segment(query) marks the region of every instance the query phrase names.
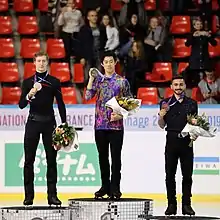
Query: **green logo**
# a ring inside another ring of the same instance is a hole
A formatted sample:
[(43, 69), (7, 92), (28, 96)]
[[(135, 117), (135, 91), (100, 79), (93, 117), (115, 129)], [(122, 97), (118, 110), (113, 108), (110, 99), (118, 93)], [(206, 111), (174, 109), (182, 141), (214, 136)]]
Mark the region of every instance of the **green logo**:
[[(67, 153), (58, 150), (57, 158), (58, 180), (58, 186), (98, 186), (101, 184), (100, 179), (100, 175), (98, 159), (98, 155), (95, 144), (91, 143), (81, 143), (78, 151)], [(5, 186), (23, 186), (23, 178), (24, 156), (23, 143), (5, 143)], [(35, 186), (46, 186), (46, 173), (47, 167), (46, 156), (43, 145), (39, 144), (37, 151), (34, 165), (35, 181)]]

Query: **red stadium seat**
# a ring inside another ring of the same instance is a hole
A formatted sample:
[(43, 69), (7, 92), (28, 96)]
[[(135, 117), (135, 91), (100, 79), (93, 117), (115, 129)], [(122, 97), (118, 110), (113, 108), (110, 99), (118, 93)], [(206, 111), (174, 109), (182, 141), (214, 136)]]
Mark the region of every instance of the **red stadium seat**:
[(85, 98), (86, 88), (84, 88), (83, 99), (83, 104), (95, 104), (96, 102), (96, 96), (95, 96), (91, 99), (87, 101)]
[(13, 5), (13, 9), (17, 12), (33, 12), (34, 9), (33, 2), (32, 0), (14, 0)]
[(160, 10), (164, 11), (169, 10), (170, 7), (169, 0), (160, 0), (159, 4), (160, 3), (159, 7), (160, 9)]
[(39, 51), (40, 51), (40, 43), (39, 39), (27, 39), (25, 38), (21, 40), (21, 45), (20, 56), (24, 58), (33, 58), (35, 53)]
[(0, 35), (5, 35), (12, 34), (12, 28), (11, 17), (9, 16), (0, 16)]
[(216, 61), (215, 68), (215, 73), (216, 77), (220, 77), (220, 61), (218, 61), (217, 63)]
[(12, 39), (10, 38), (0, 38), (0, 58), (13, 58), (15, 55), (14, 44)]
[(21, 91), (20, 87), (2, 87), (2, 97), (1, 104), (12, 104), (10, 105), (18, 104), (19, 102), (20, 97), (21, 95)]
[(218, 17), (215, 15), (213, 15), (212, 18), (212, 32), (215, 33), (216, 33), (218, 29), (217, 30), (218, 21)]
[(75, 0), (75, 7), (78, 9), (82, 9), (83, 5), (83, 0)]
[(172, 67), (171, 63), (161, 63), (157, 62), (159, 63), (154, 63), (154, 67), (153, 68), (151, 77), (150, 81), (155, 82), (166, 82), (171, 81), (172, 77)]
[(9, 8), (8, 0), (0, 0), (0, 12), (7, 12)]
[(115, 70), (117, 74), (122, 75), (122, 69), (120, 63), (121, 62), (117, 62), (115, 68)]
[(60, 59), (65, 57), (65, 52), (64, 45), (62, 39), (48, 39), (47, 42), (47, 52), (50, 58), (55, 59)]
[(183, 34), (190, 33), (191, 29), (191, 25), (190, 16), (173, 16), (172, 18), (172, 22), (170, 28), (170, 32), (173, 34)]
[(178, 70), (177, 71), (179, 75), (181, 73), (188, 67), (189, 63), (186, 63), (180, 62), (178, 66)]
[(122, 5), (120, 1), (116, 0), (111, 0), (111, 9), (114, 11), (120, 11), (122, 7)]
[(216, 57), (220, 56), (220, 38), (215, 38), (216, 42), (217, 40), (217, 45), (215, 46), (211, 46), (213, 45), (209, 44), (209, 48), (207, 49), (209, 49), (209, 53), (210, 57)]
[(142, 104), (147, 104), (149, 105), (158, 104), (158, 93), (157, 88), (151, 87), (153, 88), (149, 88), (147, 87), (145, 88), (139, 88), (138, 91), (137, 97), (140, 99), (142, 99)]
[(18, 82), (19, 80), (19, 76), (18, 67), (16, 63), (6, 63), (0, 62), (0, 82)]
[(62, 82), (68, 82), (70, 79), (70, 75), (69, 64), (67, 63), (51, 63), (50, 68), (50, 74), (53, 76), (57, 78)]
[(173, 91), (170, 87), (166, 87), (168, 88), (165, 88), (164, 94), (164, 98), (167, 98), (172, 96), (173, 95)]
[(40, 12), (48, 12), (48, 0), (38, 0), (38, 8)]
[(192, 99), (193, 99), (199, 103), (201, 103), (203, 101), (203, 97), (199, 88), (197, 87), (196, 87), (192, 89), (192, 96), (191, 94)]
[(186, 47), (185, 45), (186, 39), (176, 39), (178, 38), (174, 39), (173, 55), (174, 58), (180, 58), (187, 57), (191, 55), (191, 47)]
[(156, 10), (156, 0), (146, 0), (144, 4), (145, 11), (146, 10), (150, 10), (148, 11), (152, 10)]
[(216, 10), (216, 11), (220, 9), (220, 5), (218, 4), (218, 0), (212, 0), (212, 10)]
[(18, 33), (22, 35), (33, 35), (38, 33), (39, 29), (37, 21), (37, 18), (34, 16), (19, 16), (18, 19)]
[(76, 89), (73, 87), (62, 87), (61, 90), (63, 97), (64, 103), (67, 104), (77, 104)]
[(74, 72), (73, 77), (73, 82), (76, 83), (83, 83), (84, 81), (84, 68), (82, 64), (78, 63), (74, 64), (73, 63), (73, 68)]
[(23, 78), (26, 79), (34, 75), (36, 71), (36, 69), (34, 63), (32, 63), (26, 62), (24, 65), (24, 73)]

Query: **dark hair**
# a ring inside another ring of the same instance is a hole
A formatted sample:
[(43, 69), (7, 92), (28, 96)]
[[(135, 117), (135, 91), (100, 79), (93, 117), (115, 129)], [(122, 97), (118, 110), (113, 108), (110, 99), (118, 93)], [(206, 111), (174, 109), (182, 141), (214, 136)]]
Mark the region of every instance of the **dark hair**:
[(185, 81), (185, 77), (184, 79), (183, 75), (179, 74), (180, 75), (176, 75), (172, 77), (172, 82), (177, 79), (181, 79)]
[(101, 61), (102, 63), (106, 56), (107, 57), (113, 57), (114, 61), (116, 62), (117, 61), (117, 57), (115, 53), (112, 51), (105, 51), (102, 55)]
[(45, 56), (48, 61), (49, 59), (49, 57), (47, 53), (43, 51), (40, 51), (36, 53), (35, 52), (33, 60), (36, 61), (37, 56), (38, 57)]

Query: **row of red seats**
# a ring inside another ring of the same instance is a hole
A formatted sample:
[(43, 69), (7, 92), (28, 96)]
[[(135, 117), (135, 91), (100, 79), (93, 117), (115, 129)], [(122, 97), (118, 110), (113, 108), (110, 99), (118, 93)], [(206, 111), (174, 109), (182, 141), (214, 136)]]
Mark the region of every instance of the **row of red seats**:
[[(137, 97), (140, 99), (142, 99), (142, 104), (150, 105), (157, 104), (158, 104), (159, 100), (158, 93), (158, 88), (154, 87), (147, 87), (143, 88), (139, 88), (138, 91)], [(191, 97), (199, 103), (201, 102), (202, 98), (201, 92), (200, 94), (198, 87), (192, 89), (192, 93)], [(167, 87), (164, 92), (164, 98), (167, 98), (173, 95), (173, 90), (172, 92), (171, 88)]]
[[(62, 39), (48, 39), (46, 43), (47, 51), (48, 54), (50, 58), (55, 59), (61, 59), (65, 57), (65, 52), (64, 45)], [(21, 40), (21, 45), (20, 56), (24, 58), (33, 58), (34, 54), (40, 50), (40, 40), (38, 39), (29, 39), (25, 38)], [(14, 43), (12, 38), (0, 38), (0, 58), (13, 58), (15, 55), (15, 50)]]
[[(39, 26), (37, 21), (37, 17), (35, 16), (18, 16), (17, 22), (18, 20), (18, 25), (17, 32), (22, 35), (34, 35), (38, 34), (39, 30)], [(13, 33), (12, 22), (12, 17), (10, 16), (0, 16), (0, 35), (9, 35)]]
[[(149, 105), (151, 105), (158, 104), (159, 100), (158, 93), (158, 89), (155, 87), (147, 87), (143, 88), (139, 88), (138, 91), (137, 97), (141, 99), (142, 99), (142, 104)], [(2, 95), (1, 104), (18, 104), (19, 99), (21, 94), (21, 91), (20, 87), (2, 87)], [(61, 90), (65, 104), (78, 104), (77, 100), (76, 91), (75, 87), (62, 87)], [(199, 103), (201, 102), (202, 98), (201, 93), (200, 93), (198, 88), (193, 88), (192, 91), (192, 98), (198, 102)], [(164, 94), (164, 98), (166, 98), (172, 96), (173, 92), (170, 88), (166, 88)], [(95, 96), (92, 100), (88, 101), (85, 100), (84, 96), (83, 97), (83, 104), (95, 104), (96, 100)], [(84, 94), (85, 94), (85, 88), (84, 90)]]
[[(18, 19), (18, 25), (17, 32), (22, 35), (34, 35), (38, 33), (39, 32), (39, 28), (36, 16), (19, 16)], [(186, 34), (191, 32), (191, 23), (190, 16), (173, 16), (170, 28), (170, 32), (173, 34)], [(10, 16), (0, 16), (0, 35), (6, 35), (12, 34), (13, 30), (12, 29), (12, 20)], [(213, 16), (212, 29), (214, 33), (217, 31), (217, 16)]]
[[(12, 63), (0, 62), (0, 82), (4, 82), (11, 83), (18, 82), (20, 78), (20, 76), (17, 63), (11, 62)], [(64, 63), (60, 62), (62, 63), (51, 63), (50, 66), (50, 74), (55, 77), (59, 79), (62, 83), (65, 82), (69, 82), (70, 80), (71, 73), (70, 72), (69, 65), (68, 63)], [(73, 75), (73, 79), (74, 83), (83, 83), (84, 81), (84, 72), (82, 64), (74, 64), (73, 67), (74, 74)], [(32, 63), (25, 63), (24, 66), (24, 73), (23, 78), (25, 79), (31, 76), (35, 73), (35, 65)]]
[[(65, 57), (65, 52), (64, 45), (62, 39), (48, 39), (46, 43), (47, 45), (47, 54), (48, 52), (50, 58), (55, 59), (61, 59)], [(21, 42), (21, 53), (20, 55), (24, 58), (32, 58), (35, 52), (36, 53), (40, 48), (40, 40), (38, 39), (22, 39)], [(191, 47), (186, 47), (185, 45), (186, 39), (179, 38), (175, 38), (174, 40), (173, 51), (173, 58), (182, 58), (189, 57), (191, 53)], [(14, 44), (12, 39), (10, 38), (0, 38), (0, 58), (10, 58), (15, 56)], [(218, 42), (217, 46), (213, 47), (213, 46), (209, 44), (209, 51), (210, 57), (216, 57), (220, 56), (220, 38), (215, 38)]]
[[(32, 0), (26, 1), (28, 0), (14, 0), (13, 5), (13, 9), (17, 12), (33, 12), (34, 8), (33, 2)], [(144, 6), (146, 11), (147, 10), (156, 10), (156, 0), (146, 0)], [(48, 10), (48, 0), (39, 0), (38, 3), (38, 9), (43, 12), (47, 12)], [(113, 11), (120, 11), (122, 6), (122, 5), (119, 1), (115, 0), (111, 0), (111, 7)], [(7, 12), (9, 8), (8, 0), (0, 0), (0, 12)], [(169, 8), (169, 0), (160, 0), (160, 8), (163, 10), (165, 10)], [(212, 8), (213, 10), (217, 10), (219, 9), (218, 0), (212, 0)], [(83, 4), (83, 0), (76, 0), (76, 7), (80, 9), (82, 8)], [(198, 0), (194, 0), (194, 2), (198, 4)]]
[[(1, 95), (2, 93), (1, 100), (1, 104), (10, 104), (15, 105), (13, 104), (18, 104), (20, 98), (21, 92), (21, 88), (19, 87), (2, 87), (1, 90)], [(61, 90), (65, 104), (77, 104), (76, 90), (75, 87), (62, 87)]]
[[(167, 82), (171, 81), (173, 74), (172, 67), (172, 63), (161, 62), (159, 63), (154, 63), (152, 73), (146, 73), (146, 80), (153, 82)], [(0, 82), (16, 82), (20, 79), (19, 75), (18, 68), (17, 64), (12, 62), (13, 63), (0, 63)], [(60, 79), (61, 82), (66, 82), (70, 81), (71, 72), (69, 68), (69, 63), (60, 62), (56, 63), (54, 62), (50, 64), (50, 74)], [(73, 83), (84, 83), (84, 72), (83, 65), (79, 63), (75, 63), (72, 68), (73, 70)], [(31, 76), (35, 73), (35, 64), (27, 62), (24, 65), (24, 73), (23, 78), (25, 79)], [(182, 63), (181, 61), (178, 65), (177, 73), (181, 74), (180, 73), (188, 67), (188, 63)], [(216, 71), (215, 70), (216, 76), (220, 77), (220, 62), (218, 62), (215, 67)], [(119, 62), (116, 67), (116, 72), (121, 75), (121, 68)]]

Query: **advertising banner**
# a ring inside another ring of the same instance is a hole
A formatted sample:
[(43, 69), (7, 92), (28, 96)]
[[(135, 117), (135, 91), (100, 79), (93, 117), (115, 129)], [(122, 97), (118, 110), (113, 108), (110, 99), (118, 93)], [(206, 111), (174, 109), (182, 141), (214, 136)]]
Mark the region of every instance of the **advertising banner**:
[[(127, 131), (125, 133), (122, 157), (122, 173), (121, 188), (124, 193), (139, 193), (148, 194), (165, 193), (165, 179), (164, 158), (165, 132), (143, 132)], [(98, 164), (98, 155), (94, 141), (94, 135), (92, 131), (79, 131), (80, 150), (70, 153), (59, 151), (57, 156), (58, 178), (58, 191), (72, 193), (76, 192), (81, 193), (92, 193), (99, 188), (101, 184), (100, 179), (100, 172)], [(195, 142), (194, 151), (195, 155), (194, 164), (193, 187), (193, 193), (200, 194), (211, 194), (220, 195), (220, 150), (219, 146), (220, 138), (220, 133), (214, 138), (200, 138)], [(1, 138), (0, 145), (0, 165), (1, 169), (0, 184), (0, 193), (6, 192), (7, 193), (23, 192), (23, 168), (24, 164), (23, 143), (23, 131), (0, 131)], [(45, 153), (41, 142), (37, 150), (35, 163), (34, 167), (36, 192), (45, 192), (46, 188), (46, 166)], [(180, 167), (178, 167), (177, 178), (177, 192), (181, 193), (181, 182), (182, 180)], [(212, 187), (206, 187), (211, 184), (212, 182)]]
[[(127, 118), (124, 122), (125, 126), (125, 130), (132, 131), (161, 131), (157, 124), (157, 120), (159, 108), (157, 105), (153, 106), (142, 106), (138, 113)], [(95, 111), (94, 109), (94, 105), (67, 105), (67, 122), (74, 127), (83, 128), (83, 130), (89, 130), (93, 129), (94, 123), (94, 115)], [(29, 109), (27, 108), (21, 110), (16, 106), (0, 106), (0, 130), (23, 130), (27, 119)], [(200, 114), (205, 113), (209, 117), (209, 121), (212, 126), (216, 126), (220, 131), (220, 109), (219, 105), (200, 105), (199, 110)], [(60, 123), (60, 119), (58, 110), (55, 106), (55, 111), (56, 119), (58, 124)]]

